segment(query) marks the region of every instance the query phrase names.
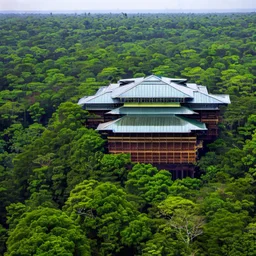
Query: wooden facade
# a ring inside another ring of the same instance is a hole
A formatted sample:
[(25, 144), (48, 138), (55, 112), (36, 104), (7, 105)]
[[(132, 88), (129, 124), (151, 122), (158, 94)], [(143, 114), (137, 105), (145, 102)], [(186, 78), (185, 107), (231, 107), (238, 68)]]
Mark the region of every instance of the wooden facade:
[(202, 147), (202, 143), (197, 143), (197, 137), (192, 134), (187, 135), (175, 134), (122, 134), (118, 135), (116, 134), (112, 134), (107, 137), (108, 141), (108, 151), (111, 153), (127, 153), (131, 154), (131, 158), (133, 162), (139, 162), (157, 164), (181, 164), (194, 163), (197, 155), (197, 150)]
[(194, 110), (199, 114), (195, 115), (189, 116), (189, 118), (194, 119), (201, 122), (206, 124), (207, 130), (207, 132), (203, 134), (203, 135), (199, 137), (205, 141), (210, 142), (216, 139), (218, 135), (218, 125), (220, 122), (220, 110)]

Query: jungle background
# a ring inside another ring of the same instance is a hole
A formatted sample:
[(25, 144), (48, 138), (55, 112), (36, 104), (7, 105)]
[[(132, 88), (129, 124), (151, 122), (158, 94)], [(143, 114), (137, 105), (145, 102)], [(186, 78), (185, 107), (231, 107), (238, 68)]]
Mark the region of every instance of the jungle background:
[[(209, 14), (96, 14), (85, 13), (80, 15), (0, 14), (0, 255), (62, 255), (132, 255), (153, 256), (167, 255), (230, 256), (256, 256), (256, 219), (255, 215), (256, 169), (256, 83), (256, 13)], [(104, 155), (104, 141), (97, 132), (83, 126), (89, 114), (76, 104), (78, 99), (86, 95), (94, 94), (99, 87), (124, 78), (147, 76), (151, 74), (177, 78), (188, 78), (189, 82), (205, 85), (211, 93), (230, 93), (232, 104), (222, 110), (222, 119), (219, 138), (207, 147), (207, 153), (196, 163), (202, 175), (197, 179), (172, 180), (170, 172), (157, 169), (148, 164), (132, 163), (128, 155)]]

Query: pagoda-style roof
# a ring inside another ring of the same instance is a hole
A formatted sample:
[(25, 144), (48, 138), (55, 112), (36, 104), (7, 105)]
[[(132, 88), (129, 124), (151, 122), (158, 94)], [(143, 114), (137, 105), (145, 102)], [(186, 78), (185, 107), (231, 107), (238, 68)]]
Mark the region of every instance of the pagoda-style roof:
[(86, 127), (97, 129), (109, 142), (105, 144), (109, 153), (130, 153), (132, 162), (138, 162), (149, 163), (166, 166), (171, 169), (180, 165), (181, 173), (182, 178), (185, 164), (190, 166), (196, 162), (198, 156), (197, 151), (204, 146), (204, 142), (210, 142), (218, 136), (218, 125), (220, 118), (219, 106), (230, 104), (229, 95), (215, 94), (210, 94), (205, 86), (194, 83), (188, 83), (187, 79), (162, 77), (152, 75), (147, 77), (121, 79), (118, 83), (112, 84), (99, 88), (95, 95), (85, 97), (79, 100), (78, 104), (83, 106), (91, 115), (86, 119)]
[(172, 115), (168, 116), (162, 115), (164, 116), (154, 115), (147, 116), (133, 115), (128, 115), (123, 117), (116, 120), (100, 124), (96, 130), (103, 131), (112, 131), (115, 133), (189, 133), (193, 131), (206, 131), (207, 129), (204, 123), (194, 120), (183, 117)]
[(171, 79), (169, 83), (163, 79), (160, 78), (156, 76), (152, 75), (152, 76), (147, 77), (140, 82), (136, 83), (134, 82), (129, 85), (130, 86), (122, 86), (118, 88), (112, 96), (114, 98), (192, 98), (193, 96), (193, 90), (189, 88), (184, 87), (171, 82)]
[(186, 107), (182, 107), (176, 106), (178, 107), (157, 107), (159, 108), (151, 107), (121, 107), (114, 109), (109, 112), (107, 112), (107, 114), (120, 115), (190, 115), (197, 114), (197, 113), (190, 109)]
[(78, 103), (79, 105), (106, 104), (121, 103), (133, 100), (133, 102), (161, 102), (181, 102), (190, 104), (211, 104), (214, 106), (230, 104), (229, 95), (221, 95), (209, 94), (207, 88), (204, 86), (191, 83), (187, 83), (187, 79), (179, 79), (155, 76), (155, 74), (144, 78), (140, 78), (122, 79), (115, 84), (111, 84), (100, 88), (95, 95), (81, 98)]

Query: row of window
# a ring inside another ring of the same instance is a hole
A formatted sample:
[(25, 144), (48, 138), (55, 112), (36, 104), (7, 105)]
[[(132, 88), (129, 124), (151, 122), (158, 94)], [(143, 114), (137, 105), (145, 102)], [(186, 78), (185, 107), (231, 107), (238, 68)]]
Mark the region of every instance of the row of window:
[(123, 103), (128, 102), (173, 102), (182, 103), (184, 102), (184, 98), (122, 98), (119, 100)]
[(194, 150), (195, 148), (195, 146), (193, 144), (189, 145), (178, 145), (162, 144), (154, 145), (132, 144), (128, 145), (126, 144), (122, 145), (121, 143), (119, 144), (109, 144), (108, 149), (109, 147), (109, 150), (115, 149), (124, 150), (166, 150), (170, 151), (185, 150)]

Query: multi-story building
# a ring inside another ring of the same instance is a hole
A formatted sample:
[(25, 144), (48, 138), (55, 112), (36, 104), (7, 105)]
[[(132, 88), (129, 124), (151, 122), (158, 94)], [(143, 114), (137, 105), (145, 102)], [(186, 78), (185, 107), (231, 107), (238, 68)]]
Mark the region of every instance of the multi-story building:
[(218, 135), (219, 111), (219, 106), (230, 104), (230, 100), (228, 95), (221, 95), (209, 94), (206, 87), (192, 83), (187, 83), (187, 79), (174, 79), (152, 75), (145, 78), (122, 79), (116, 84), (111, 84), (108, 86), (100, 88), (95, 95), (81, 98), (78, 103), (91, 114), (87, 121), (88, 127), (97, 129), (107, 140), (107, 149), (109, 153), (129, 153), (133, 162), (150, 163), (160, 168), (164, 168), (172, 171), (174, 178), (182, 178), (187, 176), (194, 177), (194, 165), (198, 156), (198, 150), (203, 147), (204, 143), (214, 140)]

